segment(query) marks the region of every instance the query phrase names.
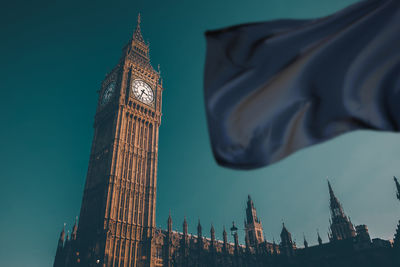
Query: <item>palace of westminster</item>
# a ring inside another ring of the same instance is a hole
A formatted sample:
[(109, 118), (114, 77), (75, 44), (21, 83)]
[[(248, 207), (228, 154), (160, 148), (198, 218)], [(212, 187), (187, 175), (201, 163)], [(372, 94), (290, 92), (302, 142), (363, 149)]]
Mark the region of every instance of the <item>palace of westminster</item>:
[[(331, 217), (330, 221), (329, 242), (323, 243), (318, 233), (318, 244), (310, 247), (304, 237), (304, 246), (297, 247), (288, 230), (283, 223), (280, 243), (270, 242), (265, 239), (261, 222), (257, 216), (254, 204), (250, 196), (248, 197), (245, 220), (245, 244), (239, 244), (237, 229), (234, 223), (230, 229), (235, 243), (228, 242), (226, 229), (222, 232), (222, 240), (217, 240), (213, 225), (210, 230), (210, 237), (205, 237), (199, 220), (196, 235), (189, 234), (186, 218), (183, 222), (182, 232), (172, 231), (172, 219), (169, 215), (166, 230), (157, 228), (155, 223), (158, 147), (159, 130), (162, 112), (161, 108), (163, 85), (159, 70), (155, 70), (151, 65), (149, 57), (149, 45), (144, 40), (141, 32), (139, 15), (137, 27), (128, 43), (124, 48), (119, 62), (106, 77), (101, 86), (94, 126), (94, 134), (79, 220), (72, 228), (71, 234), (66, 234), (63, 228), (59, 239), (53, 267), (98, 266), (108, 267), (177, 266), (326, 266), (400, 266), (400, 224), (398, 225), (393, 242), (376, 238), (371, 240), (366, 225), (353, 225), (328, 182)], [(397, 197), (400, 201), (400, 186), (396, 178)]]

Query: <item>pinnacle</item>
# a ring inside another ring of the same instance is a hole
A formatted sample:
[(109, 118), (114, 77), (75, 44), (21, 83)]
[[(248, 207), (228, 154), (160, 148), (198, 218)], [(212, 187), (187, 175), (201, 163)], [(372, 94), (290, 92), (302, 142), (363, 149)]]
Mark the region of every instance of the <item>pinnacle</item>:
[(327, 180), (328, 184), (329, 192), (331, 197), (334, 197), (335, 196), (332, 188), (329, 180)]
[(144, 41), (141, 31), (141, 26), (140, 28), (141, 21), (141, 17), (140, 13), (138, 14), (137, 25), (135, 31), (133, 35), (133, 39), (135, 39), (139, 41), (144, 43)]

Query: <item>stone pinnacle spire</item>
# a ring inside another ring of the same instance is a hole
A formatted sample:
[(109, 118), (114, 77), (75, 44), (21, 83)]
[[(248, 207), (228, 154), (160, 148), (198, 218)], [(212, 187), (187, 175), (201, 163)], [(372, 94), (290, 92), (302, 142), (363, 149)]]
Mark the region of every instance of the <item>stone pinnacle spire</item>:
[(169, 214), (167, 222), (168, 232), (172, 232), (172, 224), (171, 211), (169, 211)]
[(304, 246), (306, 248), (308, 248), (308, 243), (306, 239), (304, 232), (303, 234), (303, 238), (304, 242), (303, 240)]
[(198, 237), (201, 237), (202, 235), (202, 227), (200, 221), (200, 219), (198, 219), (198, 226), (197, 227)]
[(183, 234), (186, 236), (188, 233), (188, 225), (186, 220), (186, 216), (184, 216), (183, 229)]
[(396, 186), (397, 190), (397, 194), (396, 195), (399, 200), (400, 200), (400, 185), (398, 179), (394, 176), (393, 176)]
[(319, 246), (320, 245), (322, 245), (322, 240), (320, 236), (319, 232), (317, 229), (317, 234), (318, 238), (317, 238)]
[(72, 229), (71, 238), (72, 240), (76, 240), (77, 236), (78, 224), (78, 216), (76, 216), (75, 221), (75, 222)]
[(144, 41), (141, 31), (141, 16), (139, 12), (137, 20), (137, 25), (133, 35), (133, 38), (144, 43)]
[(330, 197), (330, 206), (332, 217), (346, 217), (345, 215), (341, 204), (335, 195), (329, 180), (328, 181), (328, 185)]
[(328, 183), (329, 193), (331, 198), (335, 198), (335, 196), (332, 188), (329, 180), (327, 181)]
[(213, 224), (211, 224), (210, 235), (211, 233), (211, 240), (214, 241), (215, 241), (215, 230)]

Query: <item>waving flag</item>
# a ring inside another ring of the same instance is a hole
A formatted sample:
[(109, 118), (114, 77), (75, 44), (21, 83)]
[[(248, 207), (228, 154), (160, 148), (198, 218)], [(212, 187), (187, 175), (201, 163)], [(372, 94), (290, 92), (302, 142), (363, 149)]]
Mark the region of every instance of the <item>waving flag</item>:
[(308, 20), (282, 20), (260, 23), (241, 25), (206, 33), (207, 49), (204, 80), (205, 100), (209, 131), (213, 152), (218, 163), (228, 167), (246, 169), (261, 167), (277, 161), (304, 147), (319, 143), (346, 132), (359, 129), (367, 129), (389, 131), (399, 131), (400, 127), (400, 0), (370, 0), (360, 2), (327, 17)]

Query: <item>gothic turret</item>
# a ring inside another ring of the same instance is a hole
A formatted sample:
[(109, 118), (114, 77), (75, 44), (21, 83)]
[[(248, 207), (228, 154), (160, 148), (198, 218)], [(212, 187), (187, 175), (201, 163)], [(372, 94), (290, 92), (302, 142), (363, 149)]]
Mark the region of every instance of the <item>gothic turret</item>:
[(188, 225), (186, 220), (186, 216), (184, 217), (183, 228), (183, 232), (184, 236), (187, 236), (188, 234)]
[(171, 214), (170, 212), (168, 217), (167, 224), (167, 229), (170, 234), (172, 231), (172, 221)]
[(227, 252), (227, 233), (225, 229), (225, 225), (223, 228), (223, 251), (226, 252)]
[(295, 244), (292, 239), (291, 234), (287, 229), (284, 223), (282, 223), (282, 230), (280, 235), (281, 239), (280, 249), (282, 253), (286, 255), (287, 256), (293, 256), (294, 254)]
[(330, 239), (333, 241), (339, 240), (343, 240), (355, 237), (356, 233), (353, 225), (350, 220), (345, 214), (343, 208), (341, 204), (335, 195), (331, 186), (330, 182), (328, 180), (328, 186), (330, 197), (330, 203), (331, 221), (330, 228), (331, 232)]
[(66, 224), (65, 222), (62, 230), (63, 231), (61, 231), (58, 243), (58, 247), (61, 248), (59, 247), (63, 248), (65, 239), (65, 228)]
[(319, 245), (322, 245), (322, 238), (320, 236), (319, 231), (317, 231), (317, 240)]
[(276, 256), (277, 254), (277, 245), (275, 241), (275, 238), (273, 238), (273, 255)]
[(247, 206), (246, 211), (245, 228), (246, 234), (248, 237), (249, 245), (252, 247), (257, 247), (260, 243), (264, 242), (263, 233), (263, 228), (260, 220), (258, 219), (256, 210), (253, 202), (250, 195), (248, 195)]
[(216, 245), (215, 230), (212, 224), (211, 225), (210, 233), (211, 239), (210, 248), (214, 253), (216, 250)]
[(211, 241), (214, 242), (215, 242), (215, 231), (213, 225), (211, 225), (210, 233), (211, 237)]
[(71, 236), (71, 240), (75, 241), (77, 238), (78, 222), (78, 217), (76, 217), (75, 220), (75, 222), (73, 226)]
[(198, 221), (197, 231), (198, 239), (198, 245), (199, 249), (202, 249), (203, 247), (202, 229), (201, 223), (200, 222), (200, 218)]
[(136, 28), (133, 34), (133, 39), (135, 39), (136, 40), (144, 43), (144, 41), (141, 31), (141, 16), (139, 12), (137, 19), (137, 23)]
[(136, 28), (132, 36), (130, 48), (128, 51), (129, 54), (133, 54), (130, 52), (135, 52), (133, 53), (137, 55), (135, 56), (140, 56), (148, 62), (149, 60), (149, 44), (146, 44), (146, 43), (143, 38), (141, 31), (141, 17), (139, 13), (138, 15)]
[(304, 239), (303, 243), (305, 248), (308, 248), (308, 243), (304, 234), (303, 232), (303, 241)]
[(197, 231), (198, 237), (202, 237), (202, 227), (200, 222), (200, 218), (198, 221)]
[(56, 252), (55, 260), (53, 266), (55, 267), (62, 266), (65, 260), (64, 243), (65, 245), (65, 228), (66, 224), (64, 222), (64, 225), (59, 237), (58, 244)]
[(394, 179), (397, 191), (396, 195), (399, 201), (400, 199), (400, 185), (397, 178), (395, 176), (393, 177)]
[(365, 225), (357, 225), (356, 228), (357, 237), (356, 235), (357, 243), (361, 244), (368, 245), (371, 243), (371, 239), (369, 234), (368, 227)]
[(183, 237), (180, 242), (181, 248), (181, 254), (184, 255), (185, 260), (187, 260), (187, 258), (185, 258), (188, 253), (189, 242), (188, 233), (188, 225), (186, 220), (186, 216), (184, 217), (183, 226)]
[(394, 236), (393, 242), (393, 246), (398, 249), (400, 249), (400, 220), (397, 226), (396, 232)]

